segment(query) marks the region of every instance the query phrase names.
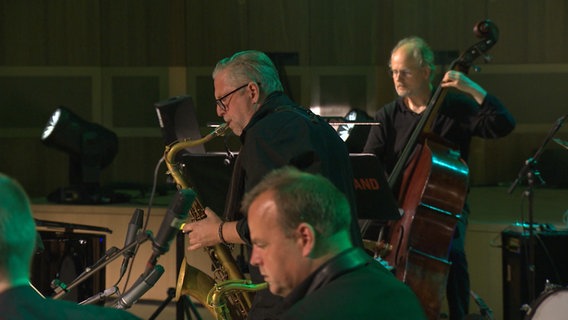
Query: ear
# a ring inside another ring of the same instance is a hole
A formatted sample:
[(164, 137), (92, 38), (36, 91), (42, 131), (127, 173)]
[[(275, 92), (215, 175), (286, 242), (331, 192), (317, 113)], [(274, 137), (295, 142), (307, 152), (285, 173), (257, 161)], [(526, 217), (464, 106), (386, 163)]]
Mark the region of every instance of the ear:
[(313, 254), (316, 243), (316, 235), (314, 227), (307, 223), (303, 222), (299, 224), (296, 230), (298, 237), (297, 242), (301, 249), (302, 255), (303, 257), (307, 257)]
[(424, 76), (424, 78), (427, 80), (431, 79), (430, 78), (430, 74), (431, 76), (432, 70), (430, 68), (425, 66), (426, 67), (422, 67), (424, 71), (423, 70)]
[(251, 97), (253, 103), (258, 103), (260, 99), (260, 89), (259, 85), (255, 82), (249, 82), (248, 87), (250, 93), (250, 97)]

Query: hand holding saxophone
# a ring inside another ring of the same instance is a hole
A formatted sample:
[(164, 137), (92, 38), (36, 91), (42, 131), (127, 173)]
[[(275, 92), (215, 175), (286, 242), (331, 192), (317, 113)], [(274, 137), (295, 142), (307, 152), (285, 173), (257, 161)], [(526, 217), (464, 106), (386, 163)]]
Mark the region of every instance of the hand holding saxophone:
[(189, 222), (184, 225), (182, 231), (188, 235), (188, 250), (196, 250), (205, 247), (212, 246), (221, 242), (218, 235), (218, 228), (222, 221), (213, 210), (207, 207), (204, 211), (206, 218), (193, 222)]
[(188, 250), (194, 250), (215, 245), (221, 243), (245, 243), (238, 234), (236, 228), (236, 222), (223, 222), (214, 211), (207, 207), (204, 210), (205, 218), (194, 222), (189, 222), (184, 225), (182, 229), (183, 233), (187, 234), (189, 244), (188, 246)]

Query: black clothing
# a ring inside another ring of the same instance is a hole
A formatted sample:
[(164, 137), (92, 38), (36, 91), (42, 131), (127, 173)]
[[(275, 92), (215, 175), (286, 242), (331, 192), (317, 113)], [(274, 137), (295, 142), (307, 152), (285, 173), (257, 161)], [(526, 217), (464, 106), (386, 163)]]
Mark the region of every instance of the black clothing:
[[(505, 136), (515, 128), (515, 121), (512, 116), (498, 99), (488, 94), (480, 107), (475, 100), (463, 94), (449, 92), (442, 103), (434, 127), (434, 133), (457, 146), (461, 153), (461, 157), (467, 162), (469, 155), (469, 149), (472, 136), (484, 138), (497, 138)], [(374, 153), (383, 160), (387, 173), (391, 172), (422, 115), (414, 113), (404, 105), (402, 98), (398, 98), (377, 111), (374, 119), (382, 124), (372, 127), (363, 152)]]
[(275, 318), (282, 320), (289, 319), (390, 319), (410, 319), (414, 320), (425, 319), (425, 315), (415, 294), (405, 285), (397, 279), (385, 268), (360, 248), (351, 248), (328, 261), (306, 279), (287, 296), (280, 307), (280, 315)]
[[(449, 142), (460, 151), (462, 159), (468, 162), (470, 144), (473, 136), (484, 138), (495, 138), (502, 137), (510, 133), (515, 128), (515, 120), (501, 102), (495, 96), (487, 95), (481, 106), (469, 96), (462, 93), (448, 92), (441, 106), (433, 128), (433, 133)], [(363, 152), (375, 153), (384, 163), (386, 172), (390, 174), (397, 162), (414, 129), (423, 115), (411, 111), (404, 103), (403, 98), (398, 98), (377, 111), (374, 119), (382, 124), (372, 127)], [(450, 319), (462, 319), (467, 314), (469, 306), (469, 277), (464, 245), (465, 241), (465, 234), (469, 213), (466, 200), (466, 205), (457, 224), (454, 238), (451, 246), (449, 259), (452, 263), (448, 277), (447, 295), (450, 312)]]
[(89, 305), (79, 305), (70, 301), (60, 300), (54, 300), (50, 298), (44, 299), (29, 286), (18, 286), (9, 289), (0, 294), (0, 319), (5, 320), (32, 320), (36, 319), (47, 320), (74, 320), (78, 319), (83, 320), (134, 320), (139, 318), (132, 314), (126, 311), (104, 307)]
[[(352, 242), (356, 246), (363, 247), (358, 224), (355, 203), (355, 195), (353, 187), (353, 176), (348, 152), (345, 144), (329, 124), (309, 110), (299, 106), (281, 92), (276, 92), (269, 95), (244, 129), (240, 137), (242, 145), (235, 166), (227, 200), (225, 215), (227, 220), (238, 220), (237, 230), (244, 241), (250, 244), (250, 238), (247, 221), (239, 211), (243, 195), (254, 187), (268, 173), (274, 169), (289, 165), (310, 173), (318, 173), (327, 178), (341, 191), (345, 194), (351, 205), (352, 216), (351, 231)], [(266, 312), (281, 299), (264, 290), (255, 294), (255, 300), (250, 313), (252, 319), (265, 319), (269, 313), (260, 312), (259, 308), (267, 306)], [(255, 283), (264, 282), (256, 267), (249, 266), (251, 278)]]

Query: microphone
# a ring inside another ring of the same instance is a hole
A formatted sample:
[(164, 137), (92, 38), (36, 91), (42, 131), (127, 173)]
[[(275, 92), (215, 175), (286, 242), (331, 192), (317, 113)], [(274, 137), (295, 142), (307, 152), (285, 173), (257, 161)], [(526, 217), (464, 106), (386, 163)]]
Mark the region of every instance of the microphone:
[(149, 261), (149, 266), (155, 265), (157, 257), (167, 252), (171, 242), (184, 224), (188, 217), (188, 212), (194, 202), (196, 195), (192, 189), (184, 189), (178, 190), (165, 214), (163, 221), (153, 242), (153, 253)]
[[(129, 223), (125, 240), (124, 247), (128, 246), (133, 242), (135, 242), (138, 234), (142, 229), (143, 225), (143, 217), (144, 211), (138, 208), (134, 212)], [(133, 246), (126, 250), (123, 254), (124, 258), (121, 266), (120, 273), (121, 278), (126, 271), (129, 261), (134, 255), (135, 247), (137, 246)]]
[(160, 265), (156, 265), (147, 275), (141, 275), (131, 288), (127, 291), (117, 300), (113, 306), (113, 308), (120, 309), (128, 309), (135, 303), (151, 288), (152, 288), (164, 272), (164, 268)]
[(103, 291), (91, 297), (90, 297), (83, 301), (78, 304), (80, 305), (85, 305), (95, 303), (102, 301), (108, 297), (118, 292), (118, 288), (114, 285), (113, 287), (106, 289)]

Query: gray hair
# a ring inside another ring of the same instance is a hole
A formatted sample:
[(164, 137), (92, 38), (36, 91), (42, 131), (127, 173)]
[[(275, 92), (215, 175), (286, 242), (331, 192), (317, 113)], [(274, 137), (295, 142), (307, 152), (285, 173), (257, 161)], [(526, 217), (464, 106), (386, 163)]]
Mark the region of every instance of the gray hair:
[[(430, 82), (434, 80), (436, 66), (434, 60), (434, 54), (432, 50), (428, 44), (421, 38), (416, 36), (412, 36), (403, 39), (399, 41), (391, 51), (391, 55), (400, 48), (404, 46), (408, 46), (410, 50), (412, 57), (418, 62), (421, 67), (428, 67), (430, 70)], [(389, 59), (389, 67), (391, 66)]]
[(231, 56), (220, 60), (215, 67), (212, 74), (213, 80), (220, 71), (230, 68), (229, 81), (236, 86), (242, 85), (251, 81), (255, 82), (260, 86), (262, 91), (267, 95), (275, 91), (283, 91), (283, 87), (281, 83), (277, 69), (269, 57), (265, 53), (254, 50), (243, 51), (238, 52)]

